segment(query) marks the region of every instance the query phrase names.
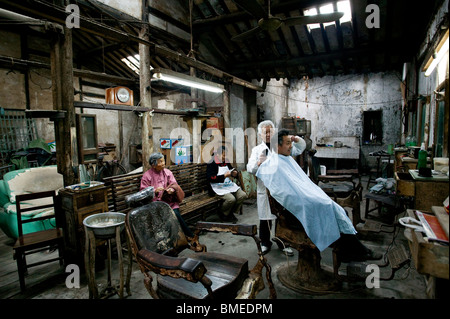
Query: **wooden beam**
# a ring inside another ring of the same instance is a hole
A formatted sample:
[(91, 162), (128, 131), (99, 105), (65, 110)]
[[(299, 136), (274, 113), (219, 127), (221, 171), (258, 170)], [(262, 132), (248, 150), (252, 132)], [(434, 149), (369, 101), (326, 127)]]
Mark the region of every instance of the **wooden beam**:
[[(73, 69), (73, 76), (84, 78), (114, 83), (118, 85), (132, 86), (136, 86), (140, 79), (127, 78), (108, 74), (104, 73), (78, 69)], [(36, 68), (51, 69), (51, 65), (49, 64), (36, 61), (20, 59), (11, 57), (5, 56), (0, 55), (0, 68), (11, 69), (23, 71), (32, 68)]]
[[(141, 105), (144, 107), (151, 108), (151, 77), (152, 77), (150, 69), (150, 47), (142, 43), (139, 44), (140, 66), (140, 89)], [(152, 114), (149, 112), (144, 112), (142, 118), (142, 156), (143, 172), (147, 172), (151, 167), (148, 161), (149, 156), (152, 154), (154, 149), (153, 144), (153, 125)], [(149, 24), (146, 23), (142, 25), (141, 31), (139, 36), (143, 41), (148, 42), (149, 38)], [(147, 23), (148, 20), (148, 0), (142, 0), (142, 20)]]
[[(353, 57), (372, 55), (377, 52), (384, 53), (384, 45), (380, 44), (379, 46), (370, 47), (362, 49), (349, 49), (339, 52), (325, 53), (289, 59), (281, 59), (244, 63), (236, 64), (234, 67), (232, 72), (237, 73), (241, 73), (248, 69), (270, 68), (293, 67), (300, 65), (305, 65), (313, 63), (320, 63), (324, 61), (329, 61), (335, 59), (346, 59)], [(402, 51), (401, 44), (389, 44), (391, 48), (391, 54), (400, 56), (405, 59), (409, 53)]]
[(73, 78), (72, 30), (65, 28), (64, 36), (55, 35), (52, 39), (51, 44), (51, 63), (52, 85), (53, 109), (60, 111), (65, 111), (65, 115), (63, 119), (54, 122), (55, 128), (55, 139), (57, 150), (56, 152), (58, 172), (63, 175), (63, 180), (64, 186), (72, 185), (77, 183), (79, 179), (75, 176), (74, 167), (78, 167), (78, 157), (76, 131), (76, 123), (74, 103)]
[[(109, 26), (80, 16), (80, 30), (104, 38), (120, 42), (127, 42), (132, 41), (150, 47), (152, 52), (156, 55), (160, 55), (178, 63), (182, 63), (200, 70), (222, 79), (228, 80), (237, 85), (240, 85), (258, 91), (263, 92), (262, 88), (252, 83), (234, 76), (202, 62), (154, 43), (142, 37), (133, 35), (116, 29)], [(67, 14), (63, 7), (58, 7), (46, 2), (37, 0), (31, 1), (30, 0), (18, 1), (5, 0), (1, 3), (9, 9), (17, 10), (56, 22), (64, 24)], [(143, 22), (140, 20), (136, 19), (136, 22)], [(146, 27), (151, 28), (147, 22)]]

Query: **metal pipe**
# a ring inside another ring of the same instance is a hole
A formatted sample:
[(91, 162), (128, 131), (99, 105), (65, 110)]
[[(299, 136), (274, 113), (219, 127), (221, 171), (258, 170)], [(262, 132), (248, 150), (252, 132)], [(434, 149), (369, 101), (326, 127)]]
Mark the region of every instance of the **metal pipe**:
[(44, 27), (44, 30), (39, 30), (41, 31), (45, 31), (51, 29), (53, 29), (63, 33), (64, 31), (63, 27), (59, 24), (46, 21), (33, 18), (23, 15), (10, 11), (4, 9), (0, 9), (0, 18), (3, 18), (17, 22), (20, 22), (27, 25), (32, 26), (39, 26)]

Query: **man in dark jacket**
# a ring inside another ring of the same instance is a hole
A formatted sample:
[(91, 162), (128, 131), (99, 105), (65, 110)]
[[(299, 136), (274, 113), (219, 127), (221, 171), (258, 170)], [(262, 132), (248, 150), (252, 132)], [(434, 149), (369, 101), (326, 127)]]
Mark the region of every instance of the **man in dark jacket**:
[(238, 171), (232, 167), (232, 166), (226, 158), (225, 153), (225, 148), (223, 145), (214, 155), (207, 165), (207, 178), (210, 183), (210, 193), (221, 197), (224, 199), (219, 216), (223, 221), (236, 223), (237, 219), (233, 212), (239, 211), (243, 202), (247, 197), (246, 193), (232, 181), (232, 178), (236, 178), (238, 175)]

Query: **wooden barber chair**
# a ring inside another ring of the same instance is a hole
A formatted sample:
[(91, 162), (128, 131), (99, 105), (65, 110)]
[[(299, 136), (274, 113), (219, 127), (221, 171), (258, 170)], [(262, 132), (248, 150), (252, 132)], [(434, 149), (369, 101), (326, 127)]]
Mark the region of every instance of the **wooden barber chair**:
[[(318, 158), (313, 155), (317, 152), (313, 149), (309, 151), (308, 162), (309, 176), (312, 181), (317, 185), (329, 196), (342, 207), (348, 207), (352, 209), (352, 223), (354, 227), (361, 222), (361, 213), (360, 204), (362, 200), (362, 192), (363, 188), (361, 182), (359, 173), (357, 169), (345, 170), (329, 170), (326, 175), (320, 175), (320, 163)], [(358, 183), (354, 182), (358, 178)]]
[[(277, 216), (277, 220), (275, 230), (275, 234), (277, 238), (284, 242), (289, 243), (290, 246), (298, 251), (298, 260), (297, 264), (289, 265), (280, 268), (277, 273), (280, 280), (286, 287), (299, 292), (314, 292), (319, 293), (336, 291), (341, 288), (341, 279), (338, 275), (338, 267), (334, 269), (334, 274), (326, 271), (320, 266), (321, 256), (319, 249), (313, 243), (307, 235), (299, 220), (282, 206), (270, 195), (268, 190), (269, 203), (272, 213)], [(333, 261), (338, 260), (333, 250)]]
[[(126, 229), (131, 241), (133, 254), (144, 276), (144, 284), (152, 298), (184, 299), (207, 299), (254, 298), (265, 287), (261, 270), (266, 267), (266, 278), (268, 283), (270, 298), (276, 298), (276, 294), (271, 277), (271, 268), (262, 253), (256, 225), (244, 225), (219, 223), (197, 222), (194, 238), (187, 238), (184, 234), (176, 217), (169, 205), (163, 202), (153, 202), (138, 207), (133, 199), (126, 199), (136, 207), (129, 211), (126, 218)], [(222, 254), (215, 252), (207, 252), (206, 246), (199, 244), (199, 235), (200, 231), (229, 232), (233, 234), (252, 237), (255, 241), (257, 248), (258, 260), (253, 269), (249, 270), (248, 265), (248, 260), (241, 257)], [(152, 274), (156, 274), (156, 283), (154, 284)], [(183, 252), (183, 257), (178, 256)]]

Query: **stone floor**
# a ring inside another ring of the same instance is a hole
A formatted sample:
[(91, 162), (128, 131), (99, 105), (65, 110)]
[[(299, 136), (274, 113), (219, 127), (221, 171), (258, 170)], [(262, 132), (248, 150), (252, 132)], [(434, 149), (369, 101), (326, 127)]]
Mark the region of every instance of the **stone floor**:
[[(423, 302), (428, 301), (425, 305), (429, 305), (426, 280), (425, 276), (418, 273), (412, 260), (398, 270), (392, 280), (380, 280), (378, 289), (367, 287), (364, 281), (350, 284), (344, 282), (340, 290), (323, 292), (302, 289), (293, 290), (285, 286), (279, 279), (277, 275), (281, 269), (296, 266), (298, 252), (292, 257), (286, 257), (274, 244), (271, 251), (266, 256), (272, 268), (272, 276), (278, 299), (270, 302), (267, 288), (258, 295), (254, 302), (270, 306), (271, 312), (265, 314), (270, 317), (274, 313), (278, 319), (282, 315), (291, 315), (293, 310), (313, 307), (322, 314), (335, 315), (336, 310), (349, 311), (366, 309), (358, 316), (377, 313), (381, 314), (416, 315), (425, 311)], [(34, 315), (35, 309), (27, 306), (26, 300), (37, 300), (45, 305), (52, 306), (55, 299), (61, 300), (55, 305), (60, 305), (68, 313), (81, 310), (87, 305), (90, 313), (99, 315), (123, 313), (128, 316), (130, 307), (111, 307), (113, 300), (119, 299), (117, 294), (110, 297), (108, 303), (85, 303), (90, 296), (85, 275), (81, 274), (79, 288), (68, 288), (66, 282), (70, 273), (55, 263), (31, 268), (26, 279), (27, 289), (25, 293), (20, 293), (16, 266), (12, 256), (12, 240), (8, 238), (0, 230), (0, 308), (5, 309), (20, 309)], [(403, 227), (388, 227), (378, 233), (361, 231), (361, 223), (358, 227), (360, 240), (368, 247), (385, 255), (385, 258), (374, 263), (380, 265), (380, 278), (389, 278), (391, 271), (385, 254), (389, 249), (403, 245), (409, 254), (408, 241), (405, 236)], [(207, 245), (209, 251), (215, 251), (232, 255), (238, 254), (249, 259), (249, 267), (253, 266), (257, 261), (256, 246), (252, 239), (221, 233), (207, 233), (201, 236), (201, 242)], [(143, 285), (143, 276), (135, 262), (133, 262), (131, 280), (131, 296), (124, 292), (124, 300), (118, 305), (135, 300), (131, 305), (136, 306), (135, 302), (139, 302), (138, 306), (146, 308), (148, 305), (166, 308), (169, 317), (177, 315), (180, 308), (190, 304), (182, 300), (170, 302), (166, 301), (158, 301), (148, 304), (151, 298)], [(243, 214), (237, 216), (240, 223), (259, 225), (255, 200), (248, 200), (243, 207)], [(332, 269), (332, 250), (328, 248), (321, 253), (321, 268), (331, 273)], [(100, 292), (107, 286), (107, 267), (96, 272), (97, 285)], [(235, 314), (218, 312), (219, 305), (212, 303), (201, 303), (201, 305), (213, 305), (210, 317), (223, 317), (227, 315), (231, 318), (240, 317)], [(116, 255), (112, 256), (112, 286), (118, 285), (119, 274)], [(432, 309), (445, 308), (445, 300), (436, 304), (433, 300)], [(348, 264), (342, 264), (339, 273), (346, 274)], [(218, 221), (217, 217), (211, 215), (207, 221)], [(365, 201), (361, 201), (362, 216), (365, 208)], [(153, 308), (149, 307), (146, 311), (150, 314)], [(73, 304), (74, 301), (82, 304)]]
[[(277, 275), (279, 269), (297, 264), (298, 252), (292, 257), (284, 256), (275, 244), (266, 256), (272, 268), (272, 275), (278, 299), (427, 299), (425, 277), (416, 272), (413, 261), (409, 263), (395, 273), (394, 279), (387, 281), (381, 279), (379, 288), (367, 288), (365, 282), (348, 284), (344, 283), (339, 291), (319, 292), (311, 290), (303, 290), (295, 291), (282, 284)], [(89, 299), (89, 294), (86, 277), (81, 273), (79, 288), (67, 288), (66, 282), (69, 272), (65, 273), (57, 264), (53, 265), (49, 264), (30, 269), (27, 279), (27, 290), (25, 294), (20, 293), (15, 263), (12, 259), (12, 241), (4, 235), (0, 237), (0, 251), (2, 264), (10, 264), (0, 272), (0, 298), (19, 299)], [(256, 246), (251, 238), (234, 236), (230, 234), (218, 233), (208, 233), (201, 236), (201, 242), (207, 245), (209, 251), (217, 251), (227, 254), (235, 254), (238, 250), (240, 256), (245, 256), (249, 259), (251, 268), (257, 261)], [(392, 247), (403, 245), (409, 253), (408, 242), (404, 235), (404, 229), (400, 227), (391, 227), (386, 229), (393, 232), (368, 233), (360, 232), (359, 236), (363, 243), (376, 251), (384, 254)], [(143, 276), (135, 263), (133, 263), (131, 281), (131, 295), (124, 294), (127, 299), (149, 299), (150, 297), (143, 284)], [(258, 224), (256, 204), (254, 200), (249, 200), (245, 203), (242, 215), (238, 215), (239, 223)], [(323, 270), (332, 271), (332, 259), (331, 248), (322, 252), (321, 263)], [(96, 273), (96, 279), (100, 291), (107, 285), (107, 268), (102, 269)], [(112, 266), (113, 270), (112, 275), (113, 284), (118, 283), (117, 258), (113, 255)], [(380, 278), (388, 278), (391, 273), (389, 265), (380, 268)], [(262, 299), (268, 298), (267, 288), (257, 296)], [(52, 272), (56, 275), (49, 280), (38, 281)], [(343, 264), (340, 269), (341, 274), (346, 274), (348, 264)], [(374, 263), (383, 266), (387, 264), (387, 258)], [(216, 216), (211, 216), (208, 221), (216, 221)], [(109, 299), (118, 299), (117, 294)], [(3, 270), (9, 267), (9, 271)], [(364, 210), (364, 201), (362, 205)]]

